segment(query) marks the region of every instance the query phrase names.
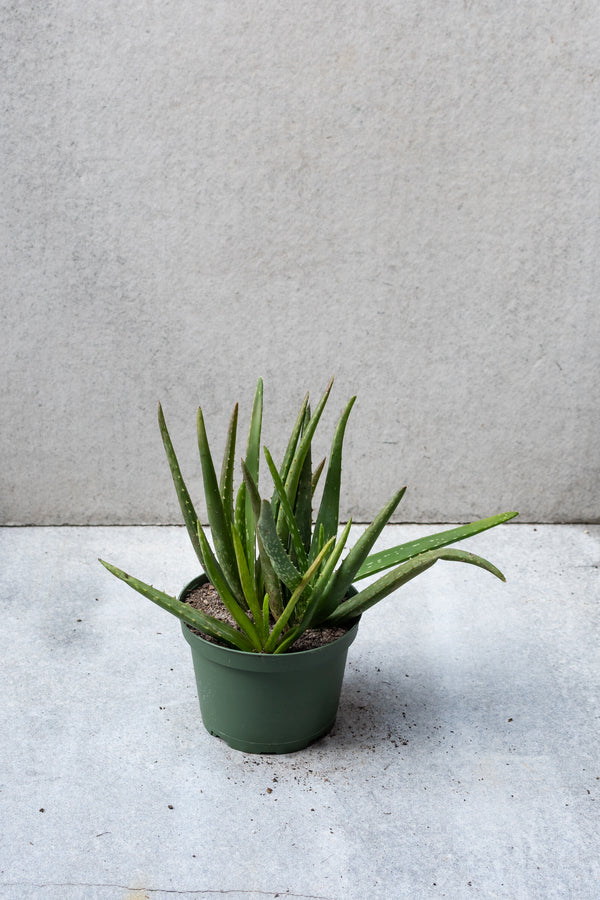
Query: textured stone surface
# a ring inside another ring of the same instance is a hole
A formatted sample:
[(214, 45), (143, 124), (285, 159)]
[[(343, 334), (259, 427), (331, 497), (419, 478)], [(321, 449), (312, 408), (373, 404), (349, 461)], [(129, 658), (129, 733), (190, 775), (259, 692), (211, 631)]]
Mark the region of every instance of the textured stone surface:
[[(3, 723), (0, 733), (0, 897), (7, 900), (100, 900), (211, 896), (350, 900), (406, 898), (520, 898), (596, 900), (599, 894), (600, 764), (598, 754), (600, 671), (598, 660), (600, 527), (507, 525), (464, 543), (502, 566), (507, 585), (472, 567), (440, 563), (365, 615), (351, 651), (335, 730), (312, 748), (284, 757), (248, 755), (231, 750), (202, 729), (188, 649), (174, 620), (107, 574), (95, 560), (100, 554), (174, 593), (197, 570), (184, 530), (174, 528), (0, 529), (0, 599), (3, 611), (3, 649), (0, 665)], [(430, 533), (425, 525), (387, 528), (381, 547)]]
[(155, 423), (156, 400), (163, 402), (187, 471), (194, 472), (193, 411), (202, 401), (218, 444), (234, 399), (249, 404), (257, 375), (266, 377), (269, 435), (290, 419), (305, 389), (321, 390), (332, 372), (338, 376), (337, 403), (360, 393), (348, 439), (347, 468), (352, 494), (344, 513), (366, 521), (400, 483), (412, 487), (398, 515), (402, 520), (460, 520), (514, 507), (532, 521), (598, 519), (598, 245), (598, 53), (600, 21), (596, 0), (556, 4), (442, 3), (200, 2), (56, 2), (5, 2), (0, 13), (3, 47), (0, 227), (2, 231), (2, 340), (1, 521), (12, 523), (109, 523), (178, 522), (178, 515)]

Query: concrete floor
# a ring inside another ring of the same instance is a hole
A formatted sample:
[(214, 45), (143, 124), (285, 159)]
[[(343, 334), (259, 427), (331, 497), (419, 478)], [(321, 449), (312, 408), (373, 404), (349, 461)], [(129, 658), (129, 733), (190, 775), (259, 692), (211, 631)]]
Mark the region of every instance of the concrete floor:
[[(442, 562), (365, 615), (351, 652), (335, 731), (312, 748), (287, 756), (254, 756), (236, 752), (202, 730), (189, 654), (176, 621), (109, 575), (96, 560), (99, 555), (173, 593), (198, 571), (182, 528), (32, 528), (0, 530), (3, 619), (2, 687), (3, 727), (0, 737), (0, 897), (50, 900), (226, 896), (231, 899), (285, 897), (337, 900), (372, 898), (599, 898), (600, 894), (600, 526), (536, 526), (511, 523), (461, 545), (489, 557), (507, 574), (507, 585), (472, 567)], [(380, 547), (441, 529), (424, 526), (395, 526), (387, 529)]]

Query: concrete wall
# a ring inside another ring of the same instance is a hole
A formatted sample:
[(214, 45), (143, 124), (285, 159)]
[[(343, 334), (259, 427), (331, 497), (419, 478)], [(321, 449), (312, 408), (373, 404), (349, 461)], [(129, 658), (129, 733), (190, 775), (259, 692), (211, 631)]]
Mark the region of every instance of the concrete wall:
[(0, 8), (2, 41), (2, 365), (1, 502), (4, 523), (139, 523), (180, 521), (156, 423), (156, 401), (161, 400), (193, 492), (198, 495), (194, 416), (202, 402), (216, 450), (221, 445), (231, 405), (239, 398), (246, 419), (257, 375), (265, 376), (265, 439), (278, 452), (277, 428), (292, 418), (306, 388), (318, 395), (333, 372), (337, 377), (323, 440), (350, 393), (359, 394), (347, 437), (344, 513), (364, 522), (400, 484), (410, 484), (397, 520), (454, 521), (514, 508), (531, 521), (598, 520), (599, 174), (600, 15), (596, 1), (404, 0), (396, 2), (233, 0), (50, 0), (5, 3)]

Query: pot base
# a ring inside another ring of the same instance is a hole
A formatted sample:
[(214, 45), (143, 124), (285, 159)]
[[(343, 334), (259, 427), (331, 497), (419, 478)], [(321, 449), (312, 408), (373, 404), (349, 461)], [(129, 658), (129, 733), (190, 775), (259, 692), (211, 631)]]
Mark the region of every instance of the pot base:
[(279, 743), (273, 744), (261, 742), (253, 742), (242, 739), (207, 729), (212, 736), (222, 739), (231, 748), (239, 751), (251, 754), (283, 754), (295, 752), (301, 750), (324, 737), (331, 731), (335, 723), (335, 719), (323, 729), (314, 735), (306, 737), (305, 736), (297, 740), (286, 743)]

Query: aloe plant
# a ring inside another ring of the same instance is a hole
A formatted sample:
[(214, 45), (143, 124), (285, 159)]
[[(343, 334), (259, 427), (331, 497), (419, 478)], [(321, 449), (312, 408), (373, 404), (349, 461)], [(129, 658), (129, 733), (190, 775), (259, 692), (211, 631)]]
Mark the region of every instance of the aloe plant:
[[(201, 632), (241, 651), (276, 654), (288, 651), (306, 629), (348, 623), (439, 560), (457, 561), (478, 566), (505, 580), (496, 566), (479, 556), (447, 546), (514, 518), (516, 512), (503, 513), (377, 552), (371, 552), (385, 525), (389, 522), (405, 492), (404, 487), (396, 492), (344, 556), (352, 523), (351, 519), (340, 531), (339, 513), (343, 439), (355, 396), (347, 404), (334, 431), (322, 495), (314, 524), (312, 520), (312, 500), (325, 460), (313, 468), (311, 449), (312, 439), (332, 389), (333, 378), (312, 413), (307, 394), (302, 403), (279, 468), (266, 446), (262, 451), (275, 488), (270, 499), (262, 498), (258, 487), (264, 385), (259, 378), (254, 398), (245, 455), (241, 462), (241, 478), (236, 491), (234, 485), (238, 416), (237, 403), (231, 416), (220, 473), (216, 472), (201, 409), (197, 412), (197, 434), (208, 520), (212, 537), (211, 546), (187, 490), (160, 405), (158, 411), (160, 431), (187, 531), (201, 566), (238, 627), (232, 626), (200, 611), (100, 559), (104, 567), (147, 598)], [(356, 586), (363, 578), (386, 573), (359, 590)]]

